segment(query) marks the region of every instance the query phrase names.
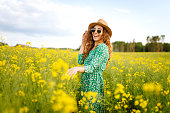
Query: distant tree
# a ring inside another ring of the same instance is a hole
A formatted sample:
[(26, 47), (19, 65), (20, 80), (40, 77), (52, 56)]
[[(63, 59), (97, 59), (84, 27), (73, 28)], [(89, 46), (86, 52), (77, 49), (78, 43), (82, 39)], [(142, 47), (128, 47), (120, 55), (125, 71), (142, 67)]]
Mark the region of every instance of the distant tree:
[(125, 43), (125, 50), (126, 52), (130, 52), (130, 43)]
[(151, 38), (149, 37), (151, 36), (147, 36), (146, 41), (147, 39), (147, 43), (150, 43)]
[(133, 39), (133, 43), (130, 43), (130, 48), (131, 52), (135, 52), (135, 39)]
[(162, 43), (164, 43), (165, 35), (161, 35), (160, 38), (161, 36)]
[(112, 47), (114, 52), (119, 52), (118, 42), (117, 41), (113, 43), (112, 42)]
[(160, 41), (160, 37), (158, 36), (152, 36), (151, 42), (154, 43), (158, 43)]
[(139, 42), (135, 43), (135, 52), (143, 52), (143, 47), (142, 42)]
[(163, 50), (163, 46), (164, 48), (163, 44), (164, 44), (165, 35), (161, 35), (161, 37), (160, 35), (162, 43), (161, 50), (162, 52)]
[(7, 43), (1, 42), (0, 41), (0, 46), (9, 45)]
[(165, 35), (160, 35), (162, 36), (155, 35), (157, 36), (151, 36), (153, 37), (147, 36), (146, 41), (147, 39), (147, 43), (145, 47), (146, 47), (145, 50), (145, 51), (152, 52), (159, 52), (163, 51), (163, 45), (160, 41), (159, 43), (160, 39), (161, 41), (165, 41), (164, 40)]
[(170, 52), (170, 43), (164, 43), (163, 46), (163, 51), (166, 52)]
[(124, 52), (124, 48), (125, 42), (120, 42), (119, 49), (120, 52)]
[(113, 49), (113, 51), (118, 52), (124, 52), (125, 44), (125, 42), (123, 41), (114, 41), (116, 42), (112, 43)]

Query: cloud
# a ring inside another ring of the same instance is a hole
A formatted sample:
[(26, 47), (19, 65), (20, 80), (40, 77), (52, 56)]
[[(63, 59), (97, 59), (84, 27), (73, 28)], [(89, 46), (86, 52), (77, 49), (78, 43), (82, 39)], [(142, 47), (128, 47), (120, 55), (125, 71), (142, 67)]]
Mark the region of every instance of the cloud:
[(90, 8), (85, 6), (81, 7), (64, 4), (58, 2), (54, 2), (51, 0), (1, 0), (0, 3), (0, 30), (5, 32), (24, 33), (22, 34), (33, 35), (42, 35), (63, 36), (68, 36), (72, 35), (72, 36), (78, 31), (80, 31), (82, 24), (82, 26), (88, 23), (93, 14), (90, 12)]
[(115, 11), (123, 13), (130, 13), (130, 11), (126, 9), (124, 9), (114, 8), (114, 12)]

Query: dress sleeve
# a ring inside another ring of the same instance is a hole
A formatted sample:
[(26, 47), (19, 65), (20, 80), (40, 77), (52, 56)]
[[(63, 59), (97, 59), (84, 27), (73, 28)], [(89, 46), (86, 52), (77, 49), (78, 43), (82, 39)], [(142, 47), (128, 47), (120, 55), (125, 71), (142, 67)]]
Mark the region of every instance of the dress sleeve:
[(78, 64), (82, 65), (83, 63), (84, 65), (83, 58), (83, 54), (78, 54)]
[(107, 61), (108, 61), (109, 55), (109, 53), (107, 45), (100, 45), (96, 48), (96, 52), (94, 57), (90, 63), (90, 65), (83, 66), (85, 67), (85, 72), (87, 73), (91, 73), (97, 68), (101, 65), (102, 65), (102, 64), (104, 60)]

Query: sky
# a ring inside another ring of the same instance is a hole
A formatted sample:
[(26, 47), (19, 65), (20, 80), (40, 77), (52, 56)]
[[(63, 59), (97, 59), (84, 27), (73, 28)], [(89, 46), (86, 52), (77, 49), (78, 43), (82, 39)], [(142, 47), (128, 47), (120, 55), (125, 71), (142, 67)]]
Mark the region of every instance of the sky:
[(120, 41), (129, 42), (133, 42), (133, 38), (137, 42), (142, 42), (143, 45), (147, 43), (145, 38), (148, 36), (165, 35), (165, 40), (163, 41), (170, 44), (170, 0), (0, 0), (0, 37), (2, 37), (0, 40), (2, 42), (8, 43), (9, 46), (14, 46), (17, 44), (26, 44), (26, 42), (31, 42), (31, 46), (40, 48), (41, 47), (65, 48), (69, 48), (76, 49), (81, 45), (82, 37), (83, 33), (87, 30), (90, 23), (98, 21), (100, 19), (104, 19), (108, 24), (112, 31), (111, 42)]

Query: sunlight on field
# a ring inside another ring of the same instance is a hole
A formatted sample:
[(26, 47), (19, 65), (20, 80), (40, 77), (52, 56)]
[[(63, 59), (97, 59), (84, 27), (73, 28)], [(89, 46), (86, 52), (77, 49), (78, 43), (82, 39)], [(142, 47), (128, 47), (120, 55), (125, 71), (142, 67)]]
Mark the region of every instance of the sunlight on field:
[[(71, 78), (67, 75), (65, 73), (68, 69), (75, 66), (79, 66), (77, 62), (78, 52), (71, 50), (66, 50), (39, 48), (41, 49), (36, 48), (24, 47), (19, 46), (15, 47), (11, 47), (7, 46), (0, 46), (0, 113), (31, 113), (42, 112), (40, 113), (55, 112), (67, 113), (76, 112), (93, 112), (93, 107), (91, 103), (95, 102), (97, 97), (95, 92), (84, 93), (85, 96), (80, 100), (78, 100), (79, 91), (79, 87), (80, 73)], [(170, 98), (169, 94), (170, 86), (170, 53), (165, 53), (161, 52), (157, 53), (153, 52), (147, 53), (143, 52), (139, 53), (122, 52), (113, 52), (111, 60), (107, 69), (104, 71), (103, 76), (105, 84), (105, 98), (104, 103), (106, 112), (129, 112), (134, 113), (147, 112), (151, 113), (153, 112), (166, 113), (169, 111), (170, 103)]]

